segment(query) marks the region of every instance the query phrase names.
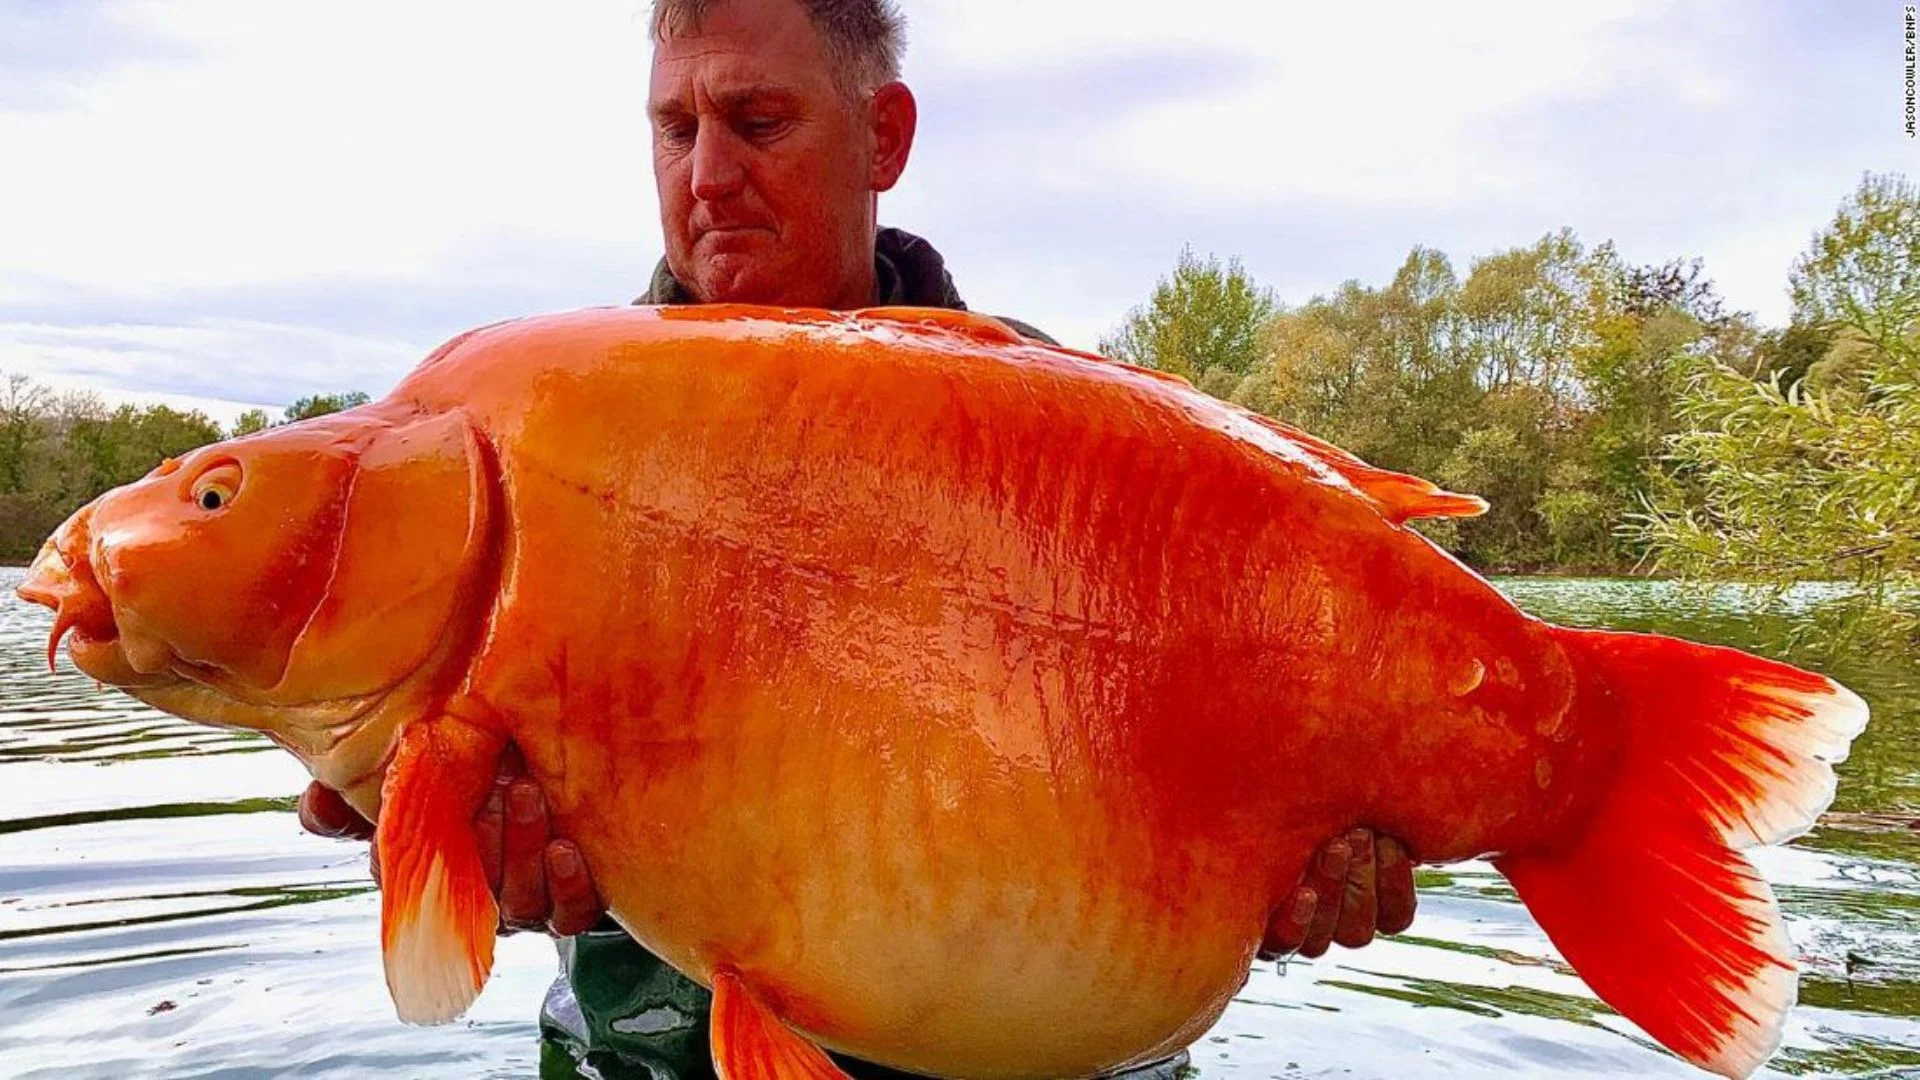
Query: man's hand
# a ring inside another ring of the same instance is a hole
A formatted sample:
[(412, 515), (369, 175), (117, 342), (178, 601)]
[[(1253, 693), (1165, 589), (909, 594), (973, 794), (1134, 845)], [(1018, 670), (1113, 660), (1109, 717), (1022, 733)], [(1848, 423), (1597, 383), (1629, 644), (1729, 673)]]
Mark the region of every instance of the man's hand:
[[(543, 797), (537, 784), (525, 776), (524, 760), (511, 746), (503, 756), (488, 797), (474, 821), (475, 837), (501, 913), (501, 933), (542, 929), (563, 937), (591, 929), (604, 913), (604, 902), (598, 894), (576, 846), (569, 841), (552, 837)], [(310, 833), (334, 838), (373, 840), (376, 828), (333, 791), (316, 781), (299, 797), (299, 820)], [(379, 882), (379, 860), (376, 846), (370, 860), (375, 882)]]
[[(567, 840), (552, 838), (541, 791), (524, 773), (524, 761), (511, 747), (503, 757), (490, 794), (474, 822), (476, 838), (500, 907), (503, 933), (542, 928), (561, 936), (583, 932), (598, 922), (605, 909), (576, 846)], [(1316, 853), (1302, 882), (1271, 918), (1258, 954), (1266, 960), (1296, 953), (1310, 959), (1324, 954), (1333, 942), (1354, 949), (1370, 943), (1376, 933), (1396, 934), (1411, 925), (1415, 907), (1412, 861), (1402, 843), (1357, 828), (1327, 843)], [(375, 829), (334, 791), (314, 782), (299, 799), (299, 817), (306, 830), (327, 837), (370, 840)], [(378, 882), (377, 851), (371, 862)]]
[(1303, 879), (1286, 902), (1272, 913), (1259, 952), (1260, 959), (1274, 959), (1296, 953), (1307, 958), (1322, 956), (1334, 941), (1350, 949), (1370, 944), (1376, 932), (1395, 935), (1411, 925), (1415, 906), (1412, 862), (1403, 844), (1390, 837), (1377, 837), (1368, 829), (1356, 829), (1325, 844), (1314, 856)]
[(510, 746), (503, 755), (492, 788), (473, 825), (489, 880), (499, 902), (503, 932), (545, 929), (558, 936), (568, 936), (589, 930), (605, 912), (604, 903), (594, 887), (578, 848), (568, 840), (552, 837), (542, 793), (536, 783), (525, 775), (524, 761), (517, 749)]

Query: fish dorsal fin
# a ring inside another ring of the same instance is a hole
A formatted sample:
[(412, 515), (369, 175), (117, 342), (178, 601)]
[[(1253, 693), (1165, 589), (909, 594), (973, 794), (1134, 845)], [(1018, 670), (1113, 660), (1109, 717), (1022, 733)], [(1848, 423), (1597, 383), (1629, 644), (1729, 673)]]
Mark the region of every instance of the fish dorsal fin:
[[(1483, 498), (1446, 491), (1421, 478), (1376, 467), (1335, 446), (1290, 425), (1244, 408), (1227, 406), (1283, 438), (1316, 461), (1335, 472), (1379, 507), (1381, 514), (1396, 525), (1423, 518), (1471, 518), (1485, 513), (1489, 506)], [(991, 343), (1021, 343), (1020, 336), (1000, 321), (972, 312), (930, 308), (880, 307), (857, 312), (859, 317), (928, 325), (966, 334)], [(1072, 354), (1201, 394), (1189, 379), (1167, 371), (1139, 366), (1105, 356), (1062, 349)]]
[(884, 306), (858, 310), (852, 314), (863, 320), (881, 319), (896, 323), (934, 327), (977, 339), (989, 344), (1021, 344), (1024, 339), (1005, 323), (993, 317), (970, 311), (942, 308), (899, 306)]
[[(1238, 406), (1227, 406), (1278, 435), (1336, 473), (1378, 505), (1383, 515), (1398, 525), (1419, 518), (1461, 518), (1481, 515), (1489, 506), (1481, 497), (1448, 492), (1421, 478), (1374, 467), (1342, 449), (1280, 421)], [(1191, 381), (1179, 375), (1084, 353), (1117, 368), (1200, 393)]]
[(1093, 359), (1098, 359), (1111, 366), (1198, 392), (1191, 380), (1171, 372), (1141, 366), (1095, 355)]
[(1247, 410), (1247, 417), (1280, 436), (1340, 475), (1379, 506), (1384, 516), (1398, 525), (1419, 518), (1467, 518), (1480, 515), (1488, 509), (1487, 501), (1477, 496), (1448, 492), (1421, 478), (1372, 466), (1344, 450), (1283, 422)]
[[(1332, 444), (1285, 423), (1243, 407), (1222, 405), (1266, 428), (1339, 475), (1376, 504), (1387, 519), (1398, 525), (1419, 518), (1462, 518), (1478, 516), (1489, 508), (1481, 497), (1448, 492), (1419, 477), (1377, 468)], [(1084, 353), (1111, 366), (1200, 393), (1190, 380), (1170, 372), (1149, 368)]]

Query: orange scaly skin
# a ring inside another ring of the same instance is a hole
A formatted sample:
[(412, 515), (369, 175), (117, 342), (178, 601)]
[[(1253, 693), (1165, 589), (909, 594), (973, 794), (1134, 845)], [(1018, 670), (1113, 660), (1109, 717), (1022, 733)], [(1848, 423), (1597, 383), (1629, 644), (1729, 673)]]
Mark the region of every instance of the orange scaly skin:
[[(388, 979), (405, 1018), (443, 1020), (462, 1010), (485, 977), (491, 904), (465, 829), (502, 745), (516, 742), (621, 925), (685, 973), (728, 985), (724, 1073), (818, 1074), (818, 1054), (777, 1043), (780, 1022), (823, 1045), (888, 1065), (954, 1077), (1089, 1076), (1172, 1051), (1202, 1034), (1242, 984), (1271, 909), (1288, 896), (1318, 842), (1356, 824), (1402, 838), (1428, 863), (1496, 853), (1546, 928), (1614, 1003), (1692, 1061), (1738, 1076), (1764, 1060), (1792, 994), (1791, 971), (1772, 899), (1735, 850), (1802, 828), (1832, 795), (1829, 769), (1865, 716), (1844, 688), (1779, 664), (1664, 639), (1570, 632), (1535, 621), (1403, 524), (1410, 516), (1475, 513), (1481, 503), (1390, 473), (1156, 374), (1021, 341), (992, 320), (945, 312), (614, 308), (503, 323), (456, 338), (374, 405), (199, 451), (84, 509), (51, 540), (21, 594), (57, 608), (82, 668), (180, 716), (264, 729), (381, 822)], [(1579, 900), (1603, 876), (1631, 912), (1624, 939)], [(1684, 686), (1675, 752), (1664, 748), (1662, 686)], [(1650, 974), (1620, 969), (1642, 944), (1660, 958)]]
[(508, 725), (623, 925), (683, 971), (734, 964), (794, 1023), (832, 1046), (931, 1071), (1075, 1076), (1115, 1065), (1114, 1047), (1157, 1054), (1198, 1037), (1240, 985), (1270, 909), (1291, 889), (1317, 842), (1359, 822), (1405, 838), (1422, 859), (1454, 860), (1545, 836), (1579, 789), (1551, 780), (1601, 748), (1566, 718), (1573, 691), (1560, 650), (1490, 588), (1325, 476), (1275, 458), (1273, 435), (1138, 374), (1031, 347), (911, 330), (861, 334), (852, 320), (785, 323), (617, 310), (488, 329), (412, 376), (393, 396), (433, 412), (463, 406), (496, 441), (506, 517), (523, 524), (508, 549), (489, 645), (472, 672), (473, 693)]

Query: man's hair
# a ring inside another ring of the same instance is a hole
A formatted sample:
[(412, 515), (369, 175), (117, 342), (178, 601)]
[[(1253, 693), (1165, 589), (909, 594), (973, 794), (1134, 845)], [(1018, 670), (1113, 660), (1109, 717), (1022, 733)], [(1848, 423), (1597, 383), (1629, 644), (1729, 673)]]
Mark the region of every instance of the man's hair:
[[(899, 78), (901, 58), (905, 50), (905, 21), (893, 0), (798, 0), (827, 47), (837, 83), (850, 95), (864, 94)], [(656, 42), (686, 31), (696, 31), (708, 10), (726, 0), (654, 0), (651, 32)]]

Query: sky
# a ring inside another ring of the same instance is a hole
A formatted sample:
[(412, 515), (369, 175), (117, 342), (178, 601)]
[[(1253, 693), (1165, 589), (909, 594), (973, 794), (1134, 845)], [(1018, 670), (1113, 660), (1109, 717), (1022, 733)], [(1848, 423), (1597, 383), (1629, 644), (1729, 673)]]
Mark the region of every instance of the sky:
[[(1699, 256), (1732, 308), (1783, 324), (1790, 263), (1868, 169), (1920, 175), (1920, 145), (1904, 133), (1902, 4), (1885, 0), (1587, 0), (1581, 3), (1283, 3), (1272, 0), (903, 0), (910, 38), (903, 71), (920, 104), (920, 130), (905, 178), (881, 200), (881, 220), (922, 234), (942, 250), (970, 307), (1030, 321), (1071, 345), (1090, 349), (1170, 270), (1182, 247), (1233, 258), (1290, 304), (1354, 281), (1383, 285), (1416, 243), (1445, 251), (1464, 275), (1473, 259), (1569, 226), (1589, 245), (1611, 238), (1633, 262)], [(514, 316), (632, 300), (662, 251), (644, 116), (650, 46), (645, 0), (263, 3), (252, 0), (0, 0), (0, 371), (108, 399), (199, 408), (224, 423), (251, 406), (276, 412), (298, 396), (359, 389), (379, 397), (440, 342), (469, 327)]]

